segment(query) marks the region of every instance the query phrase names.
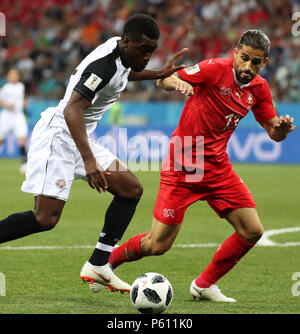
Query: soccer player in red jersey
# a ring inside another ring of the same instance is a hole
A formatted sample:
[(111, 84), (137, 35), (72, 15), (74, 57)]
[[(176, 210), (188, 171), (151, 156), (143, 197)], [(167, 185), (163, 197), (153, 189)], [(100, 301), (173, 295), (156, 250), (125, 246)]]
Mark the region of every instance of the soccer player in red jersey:
[[(225, 274), (253, 247), (263, 234), (263, 228), (256, 210), (256, 206), (250, 191), (233, 169), (226, 152), (228, 140), (242, 118), (251, 110), (257, 120), (267, 132), (273, 141), (283, 141), (290, 131), (294, 130), (293, 118), (288, 115), (277, 117), (268, 84), (258, 73), (267, 62), (270, 48), (270, 42), (267, 36), (259, 30), (249, 30), (244, 33), (239, 41), (234, 53), (234, 59), (224, 59), (220, 58), (205, 60), (192, 67), (180, 70), (171, 76), (158, 81), (158, 86), (168, 91), (177, 90), (190, 96), (185, 105), (178, 126), (172, 135), (168, 154), (162, 166), (160, 185), (153, 213), (153, 223), (150, 233), (136, 235), (112, 252), (109, 261), (114, 269), (124, 262), (133, 261), (146, 256), (163, 254), (171, 247), (179, 231), (187, 207), (198, 200), (205, 200), (220, 217), (226, 219), (233, 227), (235, 231), (217, 250), (211, 262), (201, 274), (191, 283), (190, 292), (193, 297), (215, 301), (235, 302), (234, 298), (229, 298), (222, 294), (215, 284)], [(191, 162), (197, 160), (195, 171), (191, 171)], [(187, 159), (185, 152), (191, 152), (191, 158)], [(193, 138), (185, 144), (185, 139), (191, 137)], [(178, 149), (178, 142), (184, 144)], [(202, 155), (202, 159), (197, 155)]]

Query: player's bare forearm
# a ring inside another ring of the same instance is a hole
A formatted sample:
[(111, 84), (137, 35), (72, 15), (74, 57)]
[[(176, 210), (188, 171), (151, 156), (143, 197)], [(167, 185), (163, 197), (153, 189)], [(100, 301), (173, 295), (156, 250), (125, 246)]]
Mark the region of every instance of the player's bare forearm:
[(181, 79), (178, 73), (175, 73), (169, 77), (163, 79), (159, 79), (157, 82), (157, 86), (167, 91), (172, 91), (174, 90), (179, 92), (184, 95), (189, 96), (190, 96), (194, 94), (193, 89), (193, 87), (188, 83), (182, 80)]
[(174, 74), (168, 77), (163, 79), (159, 79), (157, 82), (157, 85), (158, 87), (167, 91), (170, 91), (175, 90), (176, 86), (180, 79), (178, 74), (176, 73), (174, 73)]
[(131, 71), (128, 77), (129, 82), (130, 81), (152, 80), (162, 79), (170, 76), (174, 73), (181, 69), (185, 68), (185, 65), (181, 65), (175, 66), (175, 62), (179, 59), (186, 53), (188, 52), (188, 48), (183, 48), (182, 50), (177, 53), (168, 61), (166, 63), (162, 69), (160, 70), (147, 70), (145, 69), (139, 72), (137, 72)]
[(176, 71), (181, 69), (185, 67), (182, 65), (181, 65), (168, 70), (169, 71), (163, 70), (156, 70), (158, 71), (150, 70), (142, 70), (141, 72), (137, 72), (131, 71), (128, 77), (128, 81), (132, 81), (153, 80), (162, 79), (167, 77), (171, 75)]
[(289, 116), (289, 115), (284, 116), (286, 117), (280, 116), (281, 117), (276, 117), (268, 121), (263, 123), (262, 125), (266, 130), (268, 133), (270, 138), (275, 141), (278, 142), (285, 140), (289, 133), (295, 129), (295, 128), (294, 124), (293, 126), (294, 118)]
[(137, 72), (131, 71), (128, 77), (128, 80), (130, 81), (134, 81), (151, 80), (156, 80), (162, 77), (163, 73), (163, 71), (162, 70), (158, 71), (147, 70), (143, 70), (139, 72)]

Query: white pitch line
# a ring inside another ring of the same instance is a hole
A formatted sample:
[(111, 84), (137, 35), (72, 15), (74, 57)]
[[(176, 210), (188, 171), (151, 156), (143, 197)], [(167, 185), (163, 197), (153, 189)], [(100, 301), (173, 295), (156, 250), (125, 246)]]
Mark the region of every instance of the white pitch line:
[[(4, 246), (0, 247), (0, 250), (54, 250), (75, 249), (91, 249), (95, 248), (95, 246), (89, 245), (81, 245), (65, 246), (53, 245), (49, 246), (45, 245), (46, 246)], [(175, 248), (190, 248), (209, 247), (216, 247), (220, 245), (215, 243), (214, 243), (211, 243), (207, 244), (176, 244), (172, 246)]]
[[(278, 243), (271, 240), (270, 237), (273, 235), (275, 235), (287, 233), (300, 232), (300, 227), (294, 227), (288, 228), (276, 229), (265, 231), (263, 236), (257, 244), (257, 246), (268, 247), (281, 247), (300, 246), (300, 242), (296, 241), (297, 242), (292, 242)], [(92, 245), (74, 245), (70, 246), (52, 245), (43, 245), (45, 246), (39, 245), (41, 246), (4, 246), (0, 247), (0, 251), (3, 250), (48, 250), (83, 249), (93, 249), (96, 247)], [(217, 243), (200, 243), (198, 244), (175, 244), (171, 247), (176, 248), (192, 248), (213, 247), (218, 247), (221, 245)]]
[(0, 250), (46, 250), (73, 249), (91, 249), (95, 248), (95, 246), (87, 245), (81, 245), (65, 246), (53, 245), (49, 246), (45, 245), (46, 246), (6, 246), (0, 247)]
[(175, 244), (171, 247), (174, 248), (193, 248), (210, 247), (216, 247), (220, 246), (220, 244), (214, 243), (207, 243), (203, 244)]
[(281, 243), (275, 242), (269, 238), (274, 235), (278, 235), (287, 233), (291, 233), (300, 232), (300, 227), (292, 227), (290, 228), (273, 229), (271, 230), (265, 231), (262, 237), (258, 242), (257, 245), (262, 246), (278, 246), (282, 247), (295, 246), (299, 246), (300, 244), (300, 242), (289, 242)]

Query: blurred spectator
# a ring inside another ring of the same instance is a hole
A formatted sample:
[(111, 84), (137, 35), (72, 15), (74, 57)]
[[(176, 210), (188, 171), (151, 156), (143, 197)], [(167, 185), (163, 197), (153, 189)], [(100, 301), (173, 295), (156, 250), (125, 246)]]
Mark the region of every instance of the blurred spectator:
[[(253, 28), (261, 29), (270, 37), (272, 50), (269, 63), (261, 73), (268, 81), (276, 99), (284, 101), (300, 101), (300, 52), (299, 38), (291, 36), (292, 13), (300, 10), (300, 0), (179, 0), (46, 0), (1, 0), (0, 9), (6, 15), (8, 35), (0, 40), (0, 84), (8, 68), (15, 66), (20, 72), (28, 93), (34, 97), (60, 99), (66, 82), (71, 72), (85, 55), (108, 38), (120, 34), (124, 24), (128, 17), (138, 12), (148, 13), (157, 20), (161, 29), (161, 35), (159, 47), (147, 68), (161, 68), (165, 59), (171, 57), (177, 50), (188, 46), (190, 50), (182, 61), (189, 66), (203, 59), (213, 57), (231, 57), (237, 41), (243, 31)], [(130, 83), (124, 96), (125, 100), (183, 100), (180, 94), (168, 94), (155, 88), (155, 81)]]
[(123, 110), (122, 103), (121, 101), (117, 101), (112, 107), (110, 110), (109, 115), (108, 123), (113, 126), (123, 126), (125, 123), (123, 116)]

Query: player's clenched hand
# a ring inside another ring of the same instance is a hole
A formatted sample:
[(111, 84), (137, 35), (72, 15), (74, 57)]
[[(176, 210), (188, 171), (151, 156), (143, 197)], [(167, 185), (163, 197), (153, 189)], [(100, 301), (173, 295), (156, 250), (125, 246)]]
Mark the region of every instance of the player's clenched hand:
[(185, 68), (185, 65), (183, 64), (175, 66), (176, 61), (178, 61), (183, 55), (189, 51), (189, 49), (187, 48), (183, 48), (182, 50), (177, 53), (166, 63), (164, 67), (161, 75), (161, 79), (171, 76), (173, 73), (181, 69)]
[(286, 117), (281, 116), (279, 117), (277, 122), (274, 126), (274, 129), (279, 133), (283, 135), (287, 135), (287, 134), (295, 129), (295, 128), (294, 124), (293, 126), (294, 118), (289, 116), (289, 115), (284, 116)]
[(100, 194), (103, 190), (104, 192), (107, 190), (108, 186), (107, 179), (106, 181), (106, 176), (111, 174), (111, 173), (107, 171), (103, 171), (103, 170), (96, 160), (97, 159), (90, 159), (92, 160), (88, 160), (84, 161), (84, 164), (86, 172), (87, 179), (89, 184), (91, 188), (96, 189)]

